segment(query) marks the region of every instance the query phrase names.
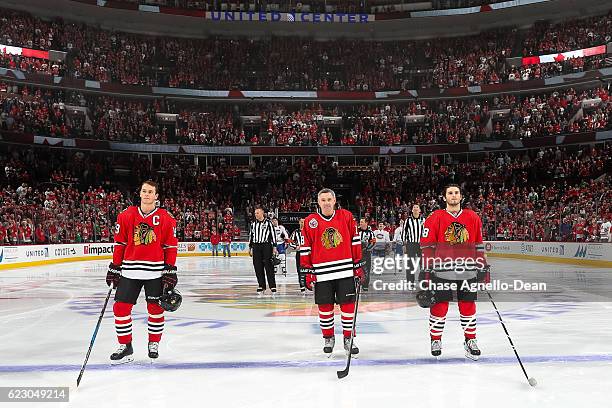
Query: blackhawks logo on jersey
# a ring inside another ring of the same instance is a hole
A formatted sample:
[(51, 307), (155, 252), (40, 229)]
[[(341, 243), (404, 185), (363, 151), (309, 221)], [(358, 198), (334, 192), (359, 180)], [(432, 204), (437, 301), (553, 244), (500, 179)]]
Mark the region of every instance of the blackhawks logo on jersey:
[(142, 222), (135, 228), (134, 233), (134, 243), (136, 246), (141, 245), (147, 245), (151, 243), (156, 241), (156, 235), (152, 227), (146, 223)]
[(321, 241), (323, 245), (326, 249), (337, 248), (343, 241), (342, 236), (339, 231), (332, 227), (327, 227), (321, 237)]
[(452, 222), (446, 230), (444, 234), (445, 240), (447, 242), (451, 245), (461, 244), (467, 242), (469, 238), (469, 233), (464, 225), (457, 222)]

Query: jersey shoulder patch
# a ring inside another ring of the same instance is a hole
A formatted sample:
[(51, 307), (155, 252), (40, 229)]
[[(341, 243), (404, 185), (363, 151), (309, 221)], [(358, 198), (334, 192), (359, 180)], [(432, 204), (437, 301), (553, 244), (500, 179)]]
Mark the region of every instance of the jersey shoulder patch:
[(308, 217), (310, 218), (308, 222), (307, 223), (310, 228), (315, 229), (318, 227), (318, 222), (316, 218), (317, 217), (312, 216)]

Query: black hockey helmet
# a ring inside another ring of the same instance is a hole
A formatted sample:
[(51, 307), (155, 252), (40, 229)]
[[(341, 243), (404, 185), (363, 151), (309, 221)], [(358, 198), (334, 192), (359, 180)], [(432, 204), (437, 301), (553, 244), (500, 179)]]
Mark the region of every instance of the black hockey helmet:
[(435, 297), (435, 290), (431, 290), (427, 289), (429, 290), (419, 290), (416, 295), (416, 300), (420, 307), (425, 308), (429, 308), (435, 304), (437, 303), (437, 301)]
[(159, 304), (165, 311), (172, 312), (176, 311), (180, 306), (182, 302), (182, 297), (180, 293), (177, 289), (172, 289), (165, 292), (159, 299)]

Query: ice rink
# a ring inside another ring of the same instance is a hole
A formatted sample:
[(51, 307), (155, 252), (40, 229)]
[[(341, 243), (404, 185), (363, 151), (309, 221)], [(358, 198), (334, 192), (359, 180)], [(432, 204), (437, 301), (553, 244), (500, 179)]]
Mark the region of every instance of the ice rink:
[[(357, 319), (357, 344), (362, 351), (346, 379), (338, 380), (335, 372), (345, 366), (345, 355), (339, 340), (330, 360), (324, 356), (316, 309), (311, 295), (299, 295), (293, 257), (289, 258), (289, 275), (277, 277), (280, 292), (276, 297), (255, 295), (255, 280), (250, 258), (178, 258), (179, 289), (183, 295), (183, 305), (176, 313), (167, 313), (159, 359), (152, 365), (146, 354), (146, 307), (143, 293), (133, 311), (135, 363), (111, 367), (108, 356), (117, 348), (111, 298), (85, 374), (77, 392), (76, 381), (107, 291), (105, 277), (108, 260), (60, 264), (0, 271), (0, 385), (5, 386), (70, 386), (70, 403), (63, 405), (79, 407), (298, 407), (416, 407), (547, 407), (610, 406), (610, 383), (612, 376), (612, 303), (568, 299), (526, 302), (498, 302), (498, 306), (530, 376), (539, 380), (536, 389), (528, 386), (490, 303), (478, 302), (478, 340), (484, 356), (477, 362), (465, 360), (456, 304), (451, 304), (444, 337), (442, 359), (436, 360), (429, 355), (428, 312), (410, 301), (378, 301), (375, 292), (362, 296)], [(612, 273), (612, 270), (491, 258), (493, 270), (562, 274), (566, 280), (580, 282), (591, 274)], [(42, 406), (23, 403), (18, 406)]]

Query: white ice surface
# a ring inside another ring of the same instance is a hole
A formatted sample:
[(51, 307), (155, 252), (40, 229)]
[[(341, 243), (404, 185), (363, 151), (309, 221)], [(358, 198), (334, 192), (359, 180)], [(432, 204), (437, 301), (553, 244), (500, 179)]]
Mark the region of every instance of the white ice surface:
[[(135, 363), (111, 368), (108, 357), (117, 347), (113, 324), (111, 299), (79, 390), (74, 387), (107, 291), (104, 281), (108, 261), (70, 263), (0, 271), (0, 386), (70, 386), (70, 407), (275, 407), (367, 408), (408, 407), (422, 408), (431, 407), (552, 407), (609, 406), (612, 381), (612, 302), (506, 302), (497, 304), (528, 371), (540, 383), (535, 389), (528, 386), (490, 303), (478, 302), (478, 340), (484, 356), (476, 363), (463, 358), (462, 337), (456, 304), (451, 304), (443, 341), (443, 356), (438, 362), (430, 357), (427, 324), (428, 312), (411, 302), (379, 302), (372, 293), (361, 298), (356, 342), (362, 351), (347, 378), (338, 381), (335, 371), (344, 368), (345, 357), (339, 340), (331, 360), (324, 357), (315, 306), (311, 295), (298, 295), (293, 257), (289, 257), (289, 276), (278, 278), (280, 294), (257, 298), (250, 258), (179, 258), (180, 288), (185, 300), (177, 313), (167, 313), (159, 360), (151, 364), (146, 355), (146, 310), (143, 294), (133, 311)], [(555, 270), (568, 276), (602, 272), (596, 269), (522, 261), (493, 259), (493, 269), (525, 271)], [(59, 406), (24, 403), (12, 406)]]

